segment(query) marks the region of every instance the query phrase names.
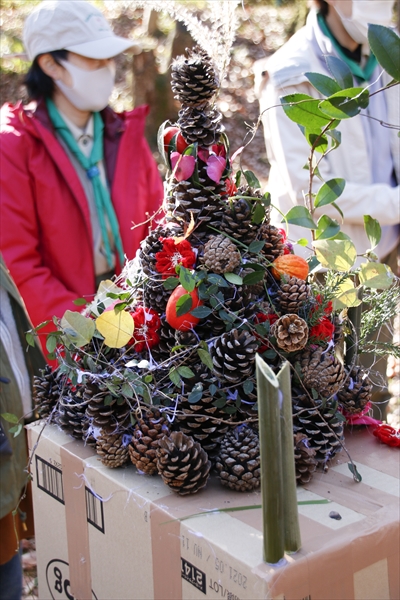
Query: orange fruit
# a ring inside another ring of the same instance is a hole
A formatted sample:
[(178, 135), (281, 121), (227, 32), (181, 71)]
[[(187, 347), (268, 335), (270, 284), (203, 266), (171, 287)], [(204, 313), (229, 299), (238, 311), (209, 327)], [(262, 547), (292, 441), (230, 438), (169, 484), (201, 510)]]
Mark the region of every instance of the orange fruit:
[(271, 271), (275, 279), (279, 280), (284, 275), (291, 277), (295, 277), (302, 280), (306, 280), (309, 272), (309, 267), (307, 261), (302, 257), (292, 254), (280, 255), (272, 264)]
[[(187, 292), (183, 286), (179, 284), (172, 293), (168, 301), (166, 308), (166, 320), (171, 327), (180, 331), (186, 331), (194, 328), (199, 323), (200, 319), (190, 314), (190, 311), (203, 304), (198, 295), (198, 292), (196, 288), (191, 292)], [(187, 293), (192, 299), (192, 304), (188, 312), (179, 316), (176, 313), (176, 305), (179, 299)]]

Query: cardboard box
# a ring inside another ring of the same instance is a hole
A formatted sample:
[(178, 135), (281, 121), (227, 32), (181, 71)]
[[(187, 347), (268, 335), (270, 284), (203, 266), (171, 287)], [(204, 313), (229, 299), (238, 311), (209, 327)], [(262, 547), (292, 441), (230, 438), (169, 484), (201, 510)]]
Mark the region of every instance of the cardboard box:
[[(286, 557), (279, 566), (262, 562), (262, 521), (260, 508), (192, 516), (213, 509), (261, 505), (260, 493), (237, 493), (224, 488), (213, 476), (204, 490), (192, 496), (180, 497), (166, 487), (159, 478), (139, 474), (133, 465), (113, 470), (103, 466), (93, 451), (52, 426), (37, 424), (29, 427), (30, 448), (35, 451), (32, 463), (34, 506), (40, 599), (155, 600), (181, 600), (204, 599), (249, 600), (265, 599), (284, 600), (394, 600), (400, 597), (399, 569), (400, 559), (399, 521), (399, 454), (397, 449), (380, 444), (368, 429), (346, 433), (346, 445), (364, 481), (355, 483), (347, 466), (347, 456), (343, 451), (327, 473), (317, 472), (308, 487), (298, 489), (298, 500), (329, 498), (330, 504), (299, 506), (302, 548), (298, 553)], [(331, 510), (343, 517), (338, 521), (329, 517)]]

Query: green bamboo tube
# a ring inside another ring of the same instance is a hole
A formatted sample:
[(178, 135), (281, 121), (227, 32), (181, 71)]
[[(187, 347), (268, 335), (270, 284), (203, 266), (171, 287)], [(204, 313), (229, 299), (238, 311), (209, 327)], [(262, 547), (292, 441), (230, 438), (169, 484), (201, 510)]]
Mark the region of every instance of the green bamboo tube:
[(259, 423), (261, 484), (263, 527), (263, 560), (268, 563), (274, 564), (280, 561), (284, 555), (283, 501), (282, 456), (279, 397), (279, 382), (274, 373), (261, 357), (257, 353), (256, 359), (257, 394), (258, 398)]
[(291, 387), (290, 366), (288, 361), (286, 361), (277, 376), (280, 388), (283, 395), (281, 413), (281, 434), (282, 456), (283, 492), (283, 514), (284, 536), (284, 548), (286, 552), (293, 553), (297, 552), (301, 547), (301, 540), (298, 515), (297, 492), (297, 488), (295, 468), (293, 433), (292, 412), (292, 400)]

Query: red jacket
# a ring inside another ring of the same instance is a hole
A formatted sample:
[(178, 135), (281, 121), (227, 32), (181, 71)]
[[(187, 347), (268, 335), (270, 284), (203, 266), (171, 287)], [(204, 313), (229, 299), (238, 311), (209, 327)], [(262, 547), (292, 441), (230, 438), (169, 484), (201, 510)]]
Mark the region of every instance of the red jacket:
[[(91, 226), (88, 202), (78, 177), (63, 148), (55, 136), (44, 102), (39, 102), (37, 107), (5, 104), (1, 111), (0, 166), (1, 197), (0, 210), (0, 248), (9, 269), (24, 300), (34, 326), (54, 316), (61, 317), (66, 310), (80, 310), (72, 303), (75, 298), (95, 294), (95, 277)], [(132, 225), (142, 223), (161, 206), (163, 191), (157, 167), (144, 136), (145, 118), (149, 108), (142, 106), (128, 113), (117, 114), (108, 107), (101, 113), (105, 124), (104, 137), (104, 155), (107, 177), (110, 184), (112, 200), (119, 223), (124, 250), (129, 259), (133, 258), (141, 240), (148, 234), (148, 223), (132, 230)]]

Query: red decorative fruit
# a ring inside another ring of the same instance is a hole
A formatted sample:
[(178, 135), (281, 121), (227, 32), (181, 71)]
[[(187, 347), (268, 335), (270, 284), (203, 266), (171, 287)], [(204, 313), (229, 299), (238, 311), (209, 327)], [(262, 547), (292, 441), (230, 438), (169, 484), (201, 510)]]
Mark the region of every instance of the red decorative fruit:
[(179, 128), (175, 126), (171, 126), (164, 129), (164, 149), (166, 153), (168, 153), (170, 141), (176, 136), (176, 151), (182, 154), (188, 145), (184, 139), (181, 133)]
[(284, 275), (291, 277), (295, 277), (304, 281), (307, 277), (309, 272), (309, 267), (307, 261), (302, 257), (292, 254), (286, 254), (278, 257), (272, 264), (271, 272), (275, 279), (279, 280)]
[[(178, 285), (172, 293), (168, 301), (166, 308), (166, 320), (171, 327), (180, 331), (186, 331), (191, 329), (199, 323), (200, 319), (190, 314), (190, 311), (204, 304), (199, 298), (196, 287), (191, 293), (187, 292), (183, 286)], [(192, 304), (188, 312), (177, 317), (176, 310), (177, 312), (176, 306), (179, 299), (187, 293), (192, 299)]]

